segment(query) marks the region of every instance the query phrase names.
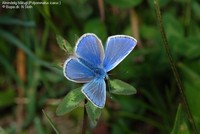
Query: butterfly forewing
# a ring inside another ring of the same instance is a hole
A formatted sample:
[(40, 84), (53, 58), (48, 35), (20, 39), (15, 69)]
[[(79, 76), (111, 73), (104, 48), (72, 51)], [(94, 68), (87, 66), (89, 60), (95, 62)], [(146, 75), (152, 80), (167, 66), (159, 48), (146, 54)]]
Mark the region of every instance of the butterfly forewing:
[(98, 66), (102, 65), (104, 57), (104, 52), (103, 47), (101, 42), (95, 34), (93, 34), (87, 33), (89, 34), (84, 34), (78, 41), (76, 45), (75, 52), (75, 53), (78, 57), (78, 58), (82, 59), (86, 61), (95, 67), (100, 67)]
[(105, 53), (105, 57), (103, 65), (105, 69), (107, 72), (111, 70), (119, 64), (129, 53), (133, 50), (136, 45), (137, 41), (133, 38), (129, 36), (121, 35), (115, 35), (117, 36), (112, 36), (108, 38), (106, 45)]
[(70, 58), (64, 63), (64, 67), (63, 72), (65, 77), (70, 80), (78, 83), (83, 83), (91, 81), (93, 78), (94, 80), (94, 72), (89, 68), (83, 64), (76, 58)]

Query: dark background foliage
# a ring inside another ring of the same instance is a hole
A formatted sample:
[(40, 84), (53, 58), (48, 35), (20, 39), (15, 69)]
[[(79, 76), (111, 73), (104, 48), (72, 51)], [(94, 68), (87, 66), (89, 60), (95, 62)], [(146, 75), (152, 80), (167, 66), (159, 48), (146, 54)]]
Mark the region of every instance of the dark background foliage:
[[(88, 133), (120, 134), (125, 133), (146, 133), (150, 134), (155, 133), (169, 133), (172, 131), (180, 98), (177, 88), (163, 44), (156, 21), (156, 17), (152, 0), (110, 0), (106, 1), (100, 0), (96, 1), (92, 0), (60, 0), (60, 4), (52, 5), (34, 5), (29, 9), (7, 9), (2, 7), (3, 5), (1, 0), (0, 15), (0, 103), (0, 132), (9, 133), (36, 133), (41, 134), (54, 133), (51, 127), (42, 113), (42, 108), (49, 115), (60, 131), (62, 133), (80, 133), (82, 120), (83, 104), (75, 110), (64, 116), (59, 117), (55, 115), (55, 111), (60, 100), (71, 90), (79, 86), (65, 79), (62, 73), (62, 65), (69, 55), (68, 53), (60, 49), (56, 41), (56, 35), (61, 35), (73, 46), (81, 35), (88, 32), (94, 33), (105, 43), (108, 36), (119, 34), (125, 34), (135, 37), (138, 41), (138, 45), (126, 59), (110, 73), (110, 78), (118, 78), (134, 86), (137, 90), (137, 95), (125, 96), (111, 95), (111, 98), (107, 97), (106, 105), (96, 128), (88, 129)], [(187, 99), (193, 116), (197, 126), (200, 126), (200, 109), (199, 105), (200, 89), (200, 24), (200, 4), (198, 0), (160, 0), (161, 9), (163, 17), (163, 21), (169, 43), (170, 49), (181, 77)], [(181, 125), (181, 132), (189, 133), (187, 129), (187, 121), (183, 121)]]

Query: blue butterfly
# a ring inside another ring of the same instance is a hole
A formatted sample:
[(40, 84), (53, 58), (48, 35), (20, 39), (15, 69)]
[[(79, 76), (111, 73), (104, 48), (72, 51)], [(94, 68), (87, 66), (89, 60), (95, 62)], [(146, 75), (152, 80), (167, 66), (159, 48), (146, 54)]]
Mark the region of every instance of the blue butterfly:
[(107, 40), (106, 44), (105, 53), (104, 52), (103, 46), (101, 41), (96, 35), (91, 33), (87, 33), (87, 34), (82, 35), (77, 42), (75, 48), (74, 55), (67, 59), (64, 64), (63, 71), (65, 77), (69, 80), (78, 83), (85, 83), (81, 90), (82, 92), (87, 98), (90, 101), (97, 107), (102, 108), (104, 107), (106, 99), (106, 85), (104, 79), (108, 77), (107, 72), (108, 72), (114, 68), (133, 50), (136, 45), (137, 41), (132, 37), (124, 35), (120, 35), (110, 36)]

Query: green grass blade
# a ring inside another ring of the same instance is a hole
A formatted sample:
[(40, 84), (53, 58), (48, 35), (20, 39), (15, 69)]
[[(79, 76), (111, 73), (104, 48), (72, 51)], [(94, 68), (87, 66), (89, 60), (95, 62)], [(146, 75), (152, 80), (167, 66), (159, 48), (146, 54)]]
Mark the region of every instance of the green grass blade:
[(24, 21), (14, 18), (13, 18), (6, 16), (0, 16), (0, 24), (7, 25), (15, 25), (29, 27), (34, 27), (35, 25), (34, 21)]
[(0, 60), (1, 66), (2, 64), (5, 68), (5, 69), (10, 76), (12, 76), (19, 86), (20, 85), (22, 87), (23, 87), (23, 83), (22, 82), (19, 78), (16, 72), (9, 62), (0, 54)]
[(60, 134), (58, 130), (55, 126), (51, 119), (50, 118), (43, 109), (42, 111), (43, 113), (47, 119), (51, 126), (55, 132), (56, 134)]
[(193, 116), (190, 110), (187, 99), (185, 93), (183, 89), (182, 81), (181, 80), (177, 69), (173, 58), (172, 55), (171, 51), (170, 50), (167, 38), (163, 24), (160, 8), (159, 2), (158, 0), (154, 0), (154, 5), (157, 21), (158, 25), (162, 38), (164, 47), (166, 51), (167, 56), (169, 60), (170, 65), (176, 81), (176, 83), (178, 87), (180, 96), (181, 96), (181, 101), (185, 110), (187, 114), (188, 119), (190, 123), (190, 125), (193, 131), (193, 133), (198, 134), (197, 126), (196, 125), (194, 121)]
[(15, 46), (21, 49), (29, 56), (34, 60), (41, 65), (42, 65), (50, 69), (55, 72), (60, 73), (58, 74), (62, 74), (62, 72), (56, 68), (51, 64), (38, 58), (28, 47), (15, 37), (11, 34), (8, 32), (1, 29), (0, 30), (0, 36), (2, 37)]
[(171, 134), (190, 134), (190, 132), (187, 126), (185, 119), (185, 115), (181, 105), (179, 104), (177, 112), (176, 117), (174, 124), (173, 130), (172, 130)]

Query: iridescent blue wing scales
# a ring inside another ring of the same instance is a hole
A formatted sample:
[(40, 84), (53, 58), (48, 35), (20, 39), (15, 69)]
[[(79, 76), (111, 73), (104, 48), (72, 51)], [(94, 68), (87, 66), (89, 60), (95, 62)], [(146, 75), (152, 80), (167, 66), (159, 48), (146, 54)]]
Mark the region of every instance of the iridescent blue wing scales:
[(89, 33), (87, 34), (83, 34), (85, 35), (81, 36), (79, 40), (77, 41), (75, 49), (75, 55), (77, 55), (77, 57), (84, 60), (95, 67), (97, 67), (102, 66), (104, 57), (104, 50), (100, 39), (94, 34)]
[(106, 45), (105, 53), (105, 57), (103, 65), (105, 69), (107, 72), (111, 70), (117, 66), (129, 53), (133, 50), (136, 45), (137, 41), (132, 37), (124, 35), (115, 35), (117, 36), (112, 36), (108, 38)]
[(64, 76), (69, 80), (72, 81), (79, 83), (83, 83), (91, 81), (91, 80), (95, 78), (94, 77), (95, 75), (93, 71), (82, 63), (76, 58), (71, 57), (70, 59), (69, 57), (69, 59), (65, 61), (63, 69)]
[(104, 79), (95, 79), (90, 82), (84, 85), (82, 89), (83, 94), (87, 97), (87, 99), (91, 101), (94, 105), (100, 108), (103, 108), (105, 104), (106, 96), (106, 85)]

